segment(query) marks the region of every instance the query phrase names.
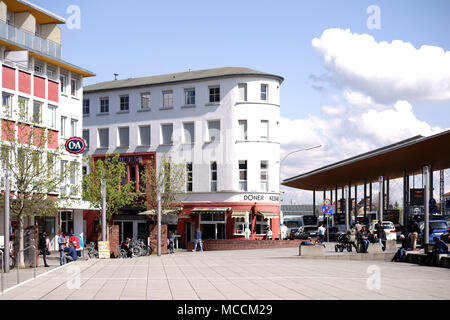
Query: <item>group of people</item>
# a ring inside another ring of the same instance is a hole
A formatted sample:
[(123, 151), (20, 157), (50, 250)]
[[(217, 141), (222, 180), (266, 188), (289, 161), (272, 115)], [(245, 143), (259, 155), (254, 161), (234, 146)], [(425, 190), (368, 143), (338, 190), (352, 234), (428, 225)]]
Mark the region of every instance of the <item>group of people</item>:
[[(352, 223), (349, 229), (346, 234), (347, 234), (349, 248), (350, 252), (353, 246), (357, 252), (362, 253), (367, 253), (370, 243), (370, 239), (371, 235), (367, 228), (359, 223), (357, 220), (356, 223)], [(383, 249), (385, 248), (384, 242), (386, 239), (386, 235), (382, 225), (381, 219), (374, 227), (374, 234), (378, 243), (380, 243)]]
[(76, 261), (77, 259), (82, 257), (82, 252), (84, 245), (83, 239), (81, 236), (72, 234), (68, 235), (64, 232), (59, 235), (58, 239), (58, 243), (60, 256), (60, 265), (71, 262)]

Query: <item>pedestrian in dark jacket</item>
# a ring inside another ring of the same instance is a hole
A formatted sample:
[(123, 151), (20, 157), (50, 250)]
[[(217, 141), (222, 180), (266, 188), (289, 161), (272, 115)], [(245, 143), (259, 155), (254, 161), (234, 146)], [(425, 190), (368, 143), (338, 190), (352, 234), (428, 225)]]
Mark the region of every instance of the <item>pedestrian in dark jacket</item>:
[(446, 244), (437, 237), (434, 237), (433, 240), (435, 243), (431, 252), (429, 252), (425, 258), (421, 263), (421, 264), (428, 265), (437, 265), (438, 263), (438, 259), (440, 254), (448, 254), (449, 252), (447, 244)]
[(377, 224), (375, 226), (376, 236), (377, 234), (378, 243), (380, 243), (384, 251), (384, 246), (383, 241), (385, 238), (385, 232), (383, 228), (382, 222), (380, 219)]
[(49, 243), (48, 234), (45, 232), (44, 232), (40, 235), (38, 243), (38, 248), (40, 252), (40, 253), (43, 257), (44, 266), (47, 267), (49, 267), (48, 263), (47, 265), (46, 257), (48, 253), (49, 255)]
[(358, 234), (358, 239), (359, 241), (362, 245), (362, 253), (367, 253), (370, 241), (369, 243), (369, 237), (365, 227), (363, 225), (361, 229), (361, 230)]
[(416, 250), (418, 236), (420, 232), (420, 230), (419, 226), (417, 222), (413, 220), (411, 220), (408, 226), (408, 229), (411, 241), (411, 247), (413, 251), (417, 251), (417, 248)]
[(75, 243), (70, 243), (69, 241), (69, 246), (64, 249), (65, 253), (64, 257), (66, 263), (74, 261), (78, 260), (77, 259), (77, 253), (74, 246), (77, 244)]
[(396, 262), (403, 261), (406, 256), (406, 251), (410, 251), (412, 249), (408, 246), (410, 245), (408, 238), (406, 238), (403, 234), (399, 236), (402, 241), (402, 244), (392, 259), (391, 262), (394, 261)]

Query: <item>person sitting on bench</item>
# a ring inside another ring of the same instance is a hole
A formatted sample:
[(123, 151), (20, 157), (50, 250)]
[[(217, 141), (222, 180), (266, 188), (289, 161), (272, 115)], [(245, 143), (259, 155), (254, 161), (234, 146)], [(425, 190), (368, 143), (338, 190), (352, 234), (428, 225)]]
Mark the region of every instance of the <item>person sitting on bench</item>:
[(449, 252), (447, 244), (446, 244), (437, 237), (434, 237), (433, 240), (435, 243), (431, 252), (427, 253), (427, 255), (421, 264), (426, 265), (438, 265), (439, 255), (440, 254), (448, 254)]

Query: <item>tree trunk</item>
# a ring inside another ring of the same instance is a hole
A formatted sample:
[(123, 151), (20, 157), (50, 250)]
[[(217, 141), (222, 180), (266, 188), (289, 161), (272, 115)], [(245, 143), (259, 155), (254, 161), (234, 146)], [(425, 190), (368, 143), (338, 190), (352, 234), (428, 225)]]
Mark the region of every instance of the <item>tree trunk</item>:
[(24, 255), (24, 250), (23, 252), (24, 246), (24, 217), (21, 215), (19, 218), (19, 252), (17, 256), (18, 256), (18, 268), (25, 268)]

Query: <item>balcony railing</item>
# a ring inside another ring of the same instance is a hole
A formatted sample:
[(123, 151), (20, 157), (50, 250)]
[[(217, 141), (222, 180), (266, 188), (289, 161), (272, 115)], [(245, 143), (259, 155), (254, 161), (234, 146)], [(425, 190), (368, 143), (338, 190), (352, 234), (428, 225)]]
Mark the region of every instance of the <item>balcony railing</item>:
[(17, 43), (18, 45), (22, 46), (27, 49), (35, 50), (36, 51), (61, 60), (62, 52), (62, 46), (59, 44), (50, 40), (47, 40), (37, 36), (29, 32), (7, 24), (0, 20), (0, 38)]

